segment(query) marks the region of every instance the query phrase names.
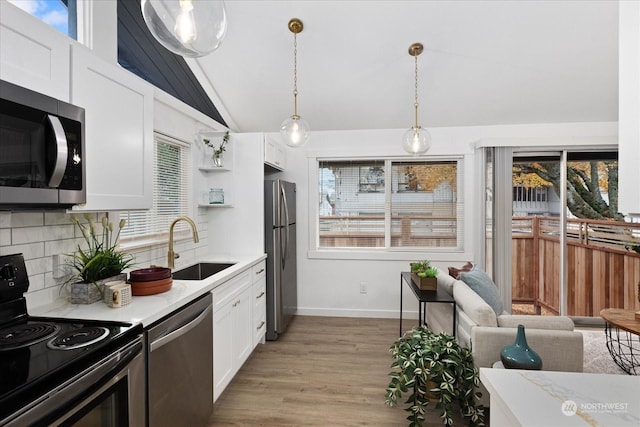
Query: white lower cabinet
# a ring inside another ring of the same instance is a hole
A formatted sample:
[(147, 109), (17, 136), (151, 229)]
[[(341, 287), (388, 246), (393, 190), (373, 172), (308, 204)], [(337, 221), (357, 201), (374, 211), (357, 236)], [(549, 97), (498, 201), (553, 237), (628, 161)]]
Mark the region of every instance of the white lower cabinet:
[(237, 372), (247, 359), (254, 347), (253, 343), (254, 331), (252, 320), (253, 306), (253, 298), (251, 274), (251, 267), (212, 291), (214, 306), (213, 326), (214, 344), (214, 402), (218, 398)]

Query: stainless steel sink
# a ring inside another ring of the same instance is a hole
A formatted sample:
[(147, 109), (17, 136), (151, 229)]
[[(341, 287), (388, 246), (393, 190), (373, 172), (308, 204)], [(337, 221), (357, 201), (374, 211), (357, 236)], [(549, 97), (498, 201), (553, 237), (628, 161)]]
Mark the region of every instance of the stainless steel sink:
[(173, 272), (173, 279), (178, 280), (202, 280), (228, 268), (234, 265), (233, 263), (199, 263)]

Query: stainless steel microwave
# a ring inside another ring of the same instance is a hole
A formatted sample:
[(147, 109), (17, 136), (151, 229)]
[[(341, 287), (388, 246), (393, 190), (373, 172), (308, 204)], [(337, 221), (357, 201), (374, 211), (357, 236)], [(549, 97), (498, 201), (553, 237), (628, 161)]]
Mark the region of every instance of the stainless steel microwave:
[(84, 109), (13, 84), (0, 79), (0, 209), (29, 208), (66, 208), (86, 202), (85, 175), (85, 113)]

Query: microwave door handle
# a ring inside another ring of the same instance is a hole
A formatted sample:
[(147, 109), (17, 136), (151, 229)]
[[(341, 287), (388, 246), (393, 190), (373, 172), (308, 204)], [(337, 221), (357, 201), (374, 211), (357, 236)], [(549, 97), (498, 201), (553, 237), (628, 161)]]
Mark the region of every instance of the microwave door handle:
[(48, 119), (54, 132), (56, 147), (56, 156), (55, 165), (48, 184), (49, 187), (54, 188), (59, 187), (65, 172), (68, 158), (68, 145), (64, 129), (58, 117), (47, 115)]

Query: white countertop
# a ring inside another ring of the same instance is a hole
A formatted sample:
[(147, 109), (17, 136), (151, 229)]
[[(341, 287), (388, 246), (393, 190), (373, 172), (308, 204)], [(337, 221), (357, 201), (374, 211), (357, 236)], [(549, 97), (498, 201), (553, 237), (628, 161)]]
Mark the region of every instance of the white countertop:
[(258, 256), (249, 256), (232, 260), (207, 258), (196, 262), (236, 262), (232, 266), (201, 281), (174, 280), (170, 290), (159, 294), (144, 296), (133, 296), (130, 304), (120, 308), (111, 308), (101, 301), (90, 304), (71, 304), (61, 298), (52, 304), (38, 307), (28, 311), (31, 316), (39, 316), (114, 321), (134, 323), (141, 323), (146, 327), (179, 308), (185, 305), (260, 261), (266, 258), (266, 253)]
[(480, 368), (480, 379), (491, 395), (491, 425), (526, 426), (617, 426), (640, 426), (640, 377), (635, 376), (545, 371)]

